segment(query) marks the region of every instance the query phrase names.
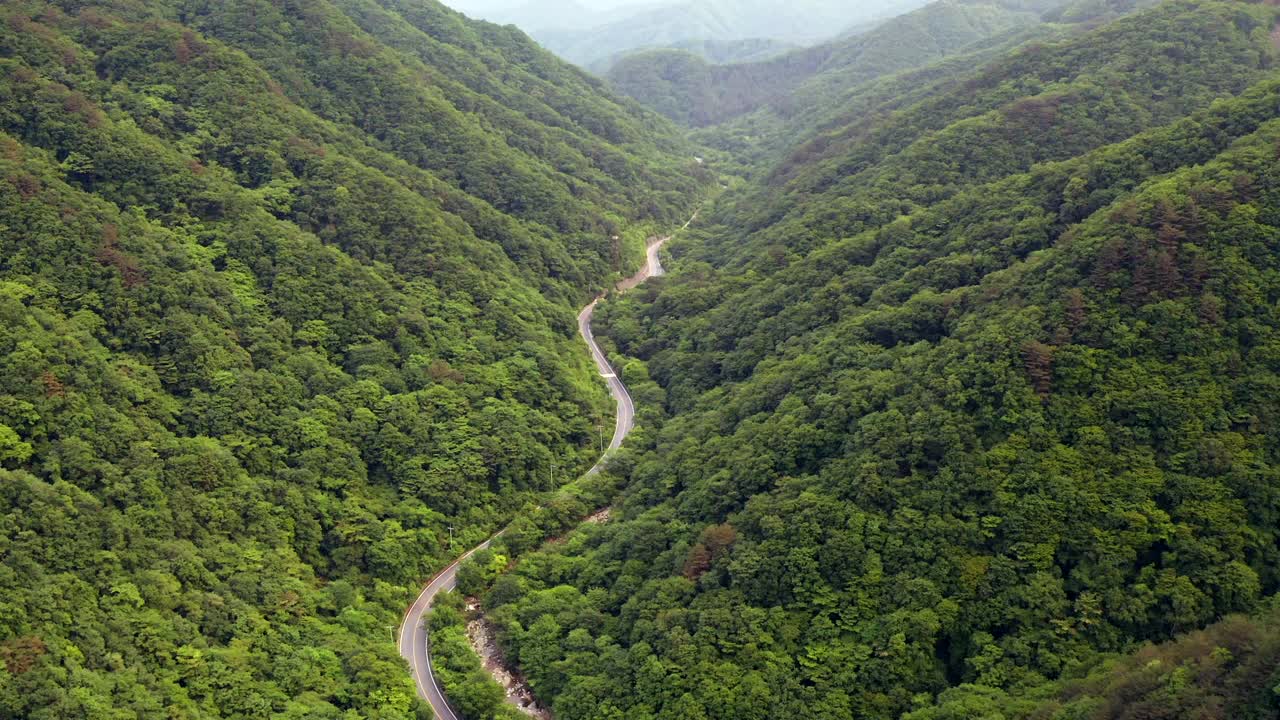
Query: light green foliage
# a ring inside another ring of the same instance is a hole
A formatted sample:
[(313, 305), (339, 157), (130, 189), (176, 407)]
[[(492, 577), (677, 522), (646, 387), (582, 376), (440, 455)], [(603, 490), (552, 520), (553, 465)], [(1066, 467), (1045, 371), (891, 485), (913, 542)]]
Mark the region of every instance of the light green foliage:
[(7, 462), (15, 466), (28, 460), (34, 452), (31, 444), (22, 441), (18, 434), (10, 427), (6, 425), (0, 425), (0, 462)]
[(475, 553), (462, 562), (457, 572), (457, 591), (465, 596), (475, 595), (494, 581), (507, 567), (510, 559), (504, 554), (488, 548)]

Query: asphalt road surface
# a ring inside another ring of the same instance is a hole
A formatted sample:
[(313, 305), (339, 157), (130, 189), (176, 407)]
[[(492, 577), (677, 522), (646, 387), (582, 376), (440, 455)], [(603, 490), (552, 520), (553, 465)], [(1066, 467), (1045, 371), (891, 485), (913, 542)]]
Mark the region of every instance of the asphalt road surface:
[[(489, 546), (493, 538), (468, 551), (429, 582), (406, 612), (398, 636), (399, 650), (410, 666), (419, 696), (429, 704), (439, 720), (460, 720), (450, 707), (432, 671), (427, 633), (422, 619), (438, 593), (452, 591), (456, 586), (456, 574), (460, 563), (472, 554)], [(589, 348), (598, 371), (605, 380), (617, 406), (615, 429), (606, 453), (618, 448), (634, 426), (634, 406), (631, 396), (596, 343), (591, 328), (591, 322), (598, 298), (583, 308), (578, 317), (579, 331)], [(618, 284), (618, 290), (624, 291), (664, 272), (657, 253), (669, 237), (656, 238), (648, 247), (646, 264), (639, 272)], [(587, 473), (598, 473), (603, 457)]]

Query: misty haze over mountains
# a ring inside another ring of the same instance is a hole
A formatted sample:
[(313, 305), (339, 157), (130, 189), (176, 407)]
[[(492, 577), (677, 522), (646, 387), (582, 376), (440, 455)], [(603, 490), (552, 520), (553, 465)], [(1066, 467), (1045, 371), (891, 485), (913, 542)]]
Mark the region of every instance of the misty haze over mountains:
[(798, 0), (789, 3), (776, 0), (688, 0), (672, 2), (633, 0), (453, 0), (448, 4), (473, 17), (520, 27), (548, 49), (577, 64), (603, 73), (616, 58), (642, 48), (672, 47), (686, 49), (718, 62), (758, 59), (826, 40), (858, 27), (922, 6), (921, 0), (874, 0), (850, 3), (845, 0)]

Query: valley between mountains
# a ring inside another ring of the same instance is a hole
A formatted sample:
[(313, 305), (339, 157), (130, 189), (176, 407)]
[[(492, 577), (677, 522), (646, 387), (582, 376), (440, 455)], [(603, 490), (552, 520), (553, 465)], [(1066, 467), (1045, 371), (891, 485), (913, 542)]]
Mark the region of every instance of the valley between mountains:
[[(492, 542), (492, 537), (466, 553), (431, 579), (407, 611), (399, 629), (398, 648), (410, 666), (419, 695), (430, 705), (437, 718), (444, 720), (458, 720), (436, 678), (431, 663), (430, 646), (425, 618), (438, 594), (455, 590), (459, 566), (477, 552), (488, 549)], [(616, 404), (615, 427), (607, 448), (609, 452), (619, 448), (634, 426), (634, 404), (630, 394), (596, 342), (591, 325), (598, 298), (583, 308), (578, 316), (578, 330), (590, 353), (597, 369), (605, 381)], [(658, 253), (671, 236), (663, 236), (647, 241), (645, 263), (639, 271), (617, 284), (616, 288), (620, 293), (636, 287), (650, 278), (664, 273)], [(595, 475), (607, 459), (606, 453), (586, 474)], [(696, 215), (682, 229), (687, 228)]]
[[(648, 49), (613, 60), (607, 79), (565, 62), (515, 27), (475, 21), (433, 0), (12, 0), (0, 4), (0, 720), (509, 720), (522, 717), (467, 641), (469, 613), (482, 612), (497, 649), (541, 707), (558, 720), (1275, 720), (1280, 710), (1280, 6), (1242, 0), (943, 0), (852, 28), (792, 9), (786, 43), (761, 38)], [(743, 51), (751, 62), (715, 62), (716, 49)], [(733, 3), (695, 3), (721, 20)]]

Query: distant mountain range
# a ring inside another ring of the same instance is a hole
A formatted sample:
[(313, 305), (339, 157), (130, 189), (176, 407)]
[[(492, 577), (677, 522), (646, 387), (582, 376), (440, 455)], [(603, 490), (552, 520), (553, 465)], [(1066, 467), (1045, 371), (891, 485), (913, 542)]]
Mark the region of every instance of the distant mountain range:
[(574, 0), (457, 0), (449, 4), (467, 15), (505, 25), (515, 25), (531, 34), (537, 31), (561, 31), (571, 29), (586, 29), (598, 24), (608, 22), (617, 17), (633, 14), (649, 7), (645, 6), (624, 6), (612, 9), (591, 9)]
[[(906, 12), (923, 4), (920, 0), (876, 0), (866, 3), (850, 3), (845, 0), (797, 0), (783, 4), (776, 0), (687, 0), (683, 2), (615, 6), (600, 10), (588, 9), (574, 0), (454, 0), (453, 5), (465, 13), (494, 22), (517, 25), (550, 50), (572, 62), (603, 73), (614, 60), (636, 50), (652, 48), (683, 48), (716, 62), (758, 60), (796, 47), (815, 44), (839, 35), (853, 27), (864, 27), (870, 22)], [(761, 47), (770, 49), (766, 56), (759, 53)]]
[(696, 127), (716, 124), (774, 103), (805, 106), (829, 102), (861, 82), (946, 57), (977, 41), (1038, 23), (1043, 4), (1036, 1), (943, 0), (900, 16), (869, 29), (791, 52), (757, 56), (759, 61), (709, 60), (706, 55), (686, 49), (658, 49), (632, 53), (612, 64), (605, 74), (617, 89), (684, 125)]
[(620, 68), (636, 60), (656, 54), (660, 55), (671, 54), (687, 57), (698, 64), (723, 65), (735, 65), (768, 61), (793, 52), (803, 52), (810, 49), (795, 43), (769, 38), (749, 38), (736, 40), (692, 39), (673, 42), (669, 46), (649, 48), (630, 48), (593, 62), (585, 66), (587, 70), (608, 78)]

